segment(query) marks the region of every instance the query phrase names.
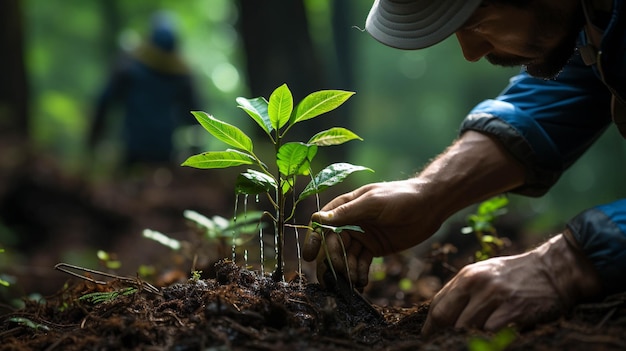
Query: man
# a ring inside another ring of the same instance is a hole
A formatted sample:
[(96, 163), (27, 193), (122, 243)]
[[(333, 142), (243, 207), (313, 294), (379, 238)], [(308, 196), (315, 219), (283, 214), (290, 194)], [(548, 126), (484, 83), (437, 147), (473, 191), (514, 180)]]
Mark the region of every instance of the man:
[(177, 127), (194, 124), (195, 120), (189, 112), (198, 106), (197, 98), (190, 71), (178, 50), (178, 39), (173, 16), (166, 12), (157, 12), (152, 18), (149, 38), (129, 54), (124, 56), (116, 66), (104, 90), (98, 98), (88, 140), (93, 149), (102, 138), (106, 128), (106, 118), (110, 116), (112, 107), (119, 105), (123, 110), (122, 135), (124, 150), (123, 164), (127, 167), (140, 164), (166, 165), (175, 160), (174, 154), (173, 133)]
[[(348, 268), (344, 261), (338, 235), (326, 232), (326, 242), (335, 270), (347, 272), (358, 287), (366, 285), (371, 258), (407, 249), (430, 237), (450, 215), (467, 206), (505, 192), (536, 196), (544, 194), (567, 168), (590, 146), (613, 121), (626, 137), (626, 5), (623, 1), (539, 0), (376, 0), (367, 19), (366, 29), (377, 40), (389, 46), (402, 49), (419, 49), (434, 45), (454, 33), (467, 60), (476, 61), (483, 57), (494, 64), (503, 66), (522, 65), (524, 69), (496, 99), (485, 101), (474, 108), (462, 123), (460, 137), (451, 146), (415, 177), (401, 181), (370, 184), (336, 198), (312, 216), (312, 221), (335, 225), (359, 224), (366, 233), (342, 232), (340, 237), (347, 252)], [(568, 222), (563, 231), (535, 249), (520, 255), (494, 258), (464, 267), (433, 299), (422, 333), (428, 334), (446, 326), (479, 328), (494, 330), (511, 324), (523, 327), (558, 316), (578, 301), (626, 289), (626, 198), (583, 211)], [(308, 232), (303, 249), (305, 259), (323, 261), (320, 233)]]

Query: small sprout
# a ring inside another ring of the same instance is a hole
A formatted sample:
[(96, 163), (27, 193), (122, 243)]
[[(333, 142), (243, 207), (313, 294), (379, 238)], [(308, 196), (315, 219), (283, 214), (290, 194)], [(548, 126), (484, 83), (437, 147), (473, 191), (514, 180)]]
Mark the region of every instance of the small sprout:
[(469, 234), (474, 233), (482, 249), (475, 252), (475, 257), (476, 261), (482, 261), (494, 256), (498, 251), (505, 246), (505, 242), (497, 236), (497, 232), (493, 224), (496, 218), (508, 212), (506, 208), (509, 199), (504, 196), (497, 196), (481, 203), (478, 207), (477, 212), (468, 216), (468, 226), (461, 228), (461, 234)]
[(139, 266), (138, 271), (138, 275), (145, 278), (148, 277), (154, 277), (156, 274), (156, 269), (154, 266), (150, 265), (143, 265), (143, 264)]
[(413, 283), (410, 279), (406, 278), (402, 278), (399, 283), (398, 285), (400, 290), (404, 292), (407, 292), (413, 289)]
[(504, 328), (499, 331), (489, 339), (478, 337), (474, 337), (468, 340), (468, 351), (502, 351), (506, 349), (516, 338), (516, 333), (514, 329), (508, 328)]
[(175, 251), (179, 250), (181, 247), (180, 241), (171, 238), (160, 232), (149, 229), (144, 229), (142, 235), (146, 238), (153, 240)]
[(103, 250), (98, 250), (97, 252), (97, 256), (99, 260), (103, 263), (106, 268), (114, 270), (117, 269), (121, 268), (122, 264), (121, 261), (117, 260), (114, 254), (109, 253)]
[(201, 278), (201, 275), (203, 271), (199, 270), (194, 270), (190, 273), (192, 274), (191, 280), (194, 282), (198, 282)]
[(23, 317), (13, 317), (8, 320), (11, 322), (36, 330), (48, 331), (49, 329), (48, 327), (42, 324), (33, 322), (33, 321), (27, 318)]
[(237, 221), (227, 219), (220, 216), (215, 216), (209, 218), (197, 212), (190, 210), (185, 210), (183, 216), (205, 234), (205, 239), (212, 241), (228, 238), (236, 237), (236, 244), (241, 244), (252, 237), (252, 234), (256, 234), (260, 228), (264, 226), (260, 221), (264, 214), (263, 212), (253, 211), (247, 213), (242, 218), (238, 218)]
[(135, 293), (139, 290), (134, 287), (128, 287), (118, 291), (102, 292), (98, 292), (88, 293), (78, 298), (82, 301), (87, 301), (94, 304), (98, 304), (112, 301), (120, 296), (125, 296), (130, 295)]

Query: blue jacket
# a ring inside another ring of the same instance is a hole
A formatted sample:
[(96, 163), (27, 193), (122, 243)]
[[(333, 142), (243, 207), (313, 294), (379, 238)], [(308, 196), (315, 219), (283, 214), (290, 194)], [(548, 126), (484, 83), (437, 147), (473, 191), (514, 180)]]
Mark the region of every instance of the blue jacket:
[(136, 163), (167, 163), (173, 160), (174, 147), (172, 138), (175, 129), (180, 126), (194, 124), (195, 120), (190, 112), (197, 108), (197, 99), (190, 71), (176, 50), (176, 37), (172, 27), (158, 13), (154, 19), (150, 40), (142, 45), (119, 61), (97, 103), (89, 136), (89, 145), (94, 146), (105, 132), (105, 121), (114, 105), (123, 108), (122, 138), (124, 149), (124, 162), (128, 165)]
[[(513, 192), (533, 196), (542, 195), (557, 181), (561, 174), (587, 150), (614, 121), (622, 135), (626, 137), (625, 111), (626, 101), (626, 4), (620, 0), (614, 0), (612, 12), (603, 26), (600, 43), (591, 40), (587, 29), (581, 32), (578, 49), (560, 75), (554, 81), (534, 78), (524, 72), (512, 78), (508, 87), (495, 99), (484, 101), (474, 108), (462, 123), (461, 131), (474, 130), (491, 135), (499, 139), (508, 151), (524, 164), (527, 171), (526, 184)], [(586, 254), (596, 267), (607, 293), (626, 290), (626, 212), (626, 198), (598, 206), (582, 212), (569, 222), (568, 226)], [(585, 55), (590, 49), (594, 55)], [(588, 26), (592, 24), (588, 14)]]

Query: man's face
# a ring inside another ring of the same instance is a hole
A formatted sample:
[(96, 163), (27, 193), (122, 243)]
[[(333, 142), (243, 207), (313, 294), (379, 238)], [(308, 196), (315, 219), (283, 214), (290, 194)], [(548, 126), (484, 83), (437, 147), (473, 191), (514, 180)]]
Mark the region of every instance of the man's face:
[(529, 74), (537, 77), (549, 79), (557, 76), (574, 52), (576, 45), (576, 40), (583, 23), (583, 17), (578, 1), (564, 0), (536, 0), (523, 7), (489, 2), (485, 5), (480, 7), (456, 34), (464, 55), (468, 61), (477, 61), (484, 56), (492, 64), (508, 67), (515, 66), (525, 66)]

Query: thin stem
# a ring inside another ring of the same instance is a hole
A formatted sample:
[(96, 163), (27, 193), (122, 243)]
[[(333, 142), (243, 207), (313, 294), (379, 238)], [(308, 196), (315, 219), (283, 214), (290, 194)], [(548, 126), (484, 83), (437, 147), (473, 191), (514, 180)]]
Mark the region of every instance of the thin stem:
[[(279, 282), (284, 280), (283, 245), (284, 247), (284, 227), (285, 223), (284, 214), (285, 197), (282, 190), (283, 188), (283, 180), (280, 174), (280, 170), (277, 170), (278, 188), (276, 192), (276, 196), (277, 212), (275, 225), (276, 245), (276, 267), (272, 277), (273, 280)], [(281, 136), (279, 130), (276, 128), (276, 134), (275, 153), (277, 156), (281, 145)]]

